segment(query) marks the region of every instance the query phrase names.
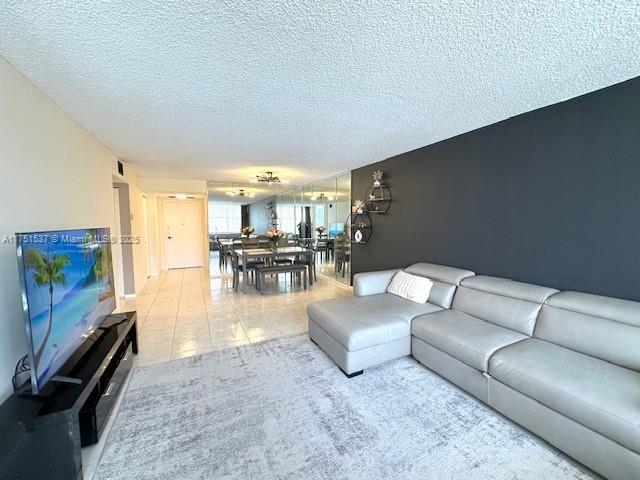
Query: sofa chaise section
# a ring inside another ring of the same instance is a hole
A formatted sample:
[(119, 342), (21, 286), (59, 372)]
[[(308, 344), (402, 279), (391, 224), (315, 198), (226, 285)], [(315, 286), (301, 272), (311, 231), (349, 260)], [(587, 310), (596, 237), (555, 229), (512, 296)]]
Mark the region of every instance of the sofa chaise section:
[(456, 292), (451, 309), (415, 318), (412, 323), (412, 355), (422, 363), (483, 401), (487, 402), (487, 393), (489, 360), (493, 354), (501, 349), (528, 339), (533, 335), (536, 318), (544, 301), (558, 290), (495, 277), (475, 276), (463, 280)]
[(407, 268), (405, 272), (427, 277), (434, 283), (427, 303), (419, 304), (385, 292), (393, 276), (400, 270), (389, 270), (357, 274), (354, 278), (354, 296), (327, 300), (310, 304), (307, 309), (309, 320), (309, 337), (330, 356), (347, 376), (353, 376), (361, 373), (364, 369), (411, 353), (411, 322), (414, 317), (439, 311), (450, 307), (457, 286), (463, 279), (475, 274), (467, 270), (425, 263), (419, 263)]
[(489, 361), (489, 404), (594, 470), (610, 478), (623, 479), (640, 478), (640, 303), (573, 292), (563, 292), (549, 298), (541, 310), (532, 339), (512, 345), (499, 351)]

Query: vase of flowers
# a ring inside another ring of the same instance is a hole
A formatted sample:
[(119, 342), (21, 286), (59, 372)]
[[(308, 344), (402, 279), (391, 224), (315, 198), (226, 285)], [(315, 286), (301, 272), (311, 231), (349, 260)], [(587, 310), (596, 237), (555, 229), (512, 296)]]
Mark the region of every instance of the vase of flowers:
[(248, 238), (255, 230), (252, 226), (246, 226), (241, 229), (242, 235)]
[(366, 204), (363, 200), (357, 199), (354, 203), (352, 207), (352, 213), (355, 209), (355, 213), (359, 214), (363, 214)]
[(325, 231), (326, 231), (326, 227), (322, 226), (319, 226), (315, 229), (319, 237), (322, 237)]
[(280, 240), (284, 237), (285, 233), (281, 230), (275, 227), (273, 227), (266, 232), (267, 237), (268, 237), (271, 244), (271, 247), (273, 251), (277, 251), (277, 247)]

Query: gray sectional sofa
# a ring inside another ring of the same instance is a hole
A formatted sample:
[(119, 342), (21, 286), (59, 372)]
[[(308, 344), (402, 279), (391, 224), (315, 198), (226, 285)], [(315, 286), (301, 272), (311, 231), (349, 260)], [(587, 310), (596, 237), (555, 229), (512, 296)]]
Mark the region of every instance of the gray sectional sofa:
[(428, 302), (422, 305), (409, 301), (386, 292), (389, 283), (399, 269), (358, 274), (354, 278), (354, 296), (327, 300), (310, 304), (308, 308), (310, 338), (322, 348), (338, 365), (345, 374), (350, 377), (362, 373), (362, 369), (393, 359), (411, 354), (411, 321), (416, 317), (450, 308), (456, 288), (464, 278), (475, 275), (470, 271), (435, 265), (417, 264), (405, 269), (410, 273), (429, 277), (434, 283)]
[(614, 479), (640, 479), (640, 303), (575, 292), (565, 292), (501, 278), (474, 275), (471, 271), (420, 262), (405, 269), (409, 273), (430, 278), (434, 283), (427, 304), (418, 304), (385, 292), (397, 270), (364, 273), (354, 276), (354, 296), (317, 302), (308, 306), (310, 338), (332, 358), (347, 376), (358, 375), (366, 368), (410, 354), (420, 362), (603, 476)]

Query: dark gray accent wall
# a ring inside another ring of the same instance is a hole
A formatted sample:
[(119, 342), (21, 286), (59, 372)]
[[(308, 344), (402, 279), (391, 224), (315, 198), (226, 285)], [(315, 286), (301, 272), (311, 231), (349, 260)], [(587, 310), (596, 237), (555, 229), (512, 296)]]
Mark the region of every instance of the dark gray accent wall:
[(249, 211), (249, 224), (255, 228), (255, 234), (264, 235), (269, 228), (271, 227), (270, 222), (266, 215), (267, 204), (272, 203), (274, 212), (276, 209), (277, 196), (273, 196), (265, 199), (254, 202), (248, 205)]
[(388, 214), (373, 216), (373, 235), (369, 244), (353, 247), (353, 272), (391, 268), (424, 261), (469, 268), (481, 274), (501, 276), (567, 290), (575, 290), (631, 299), (640, 300), (640, 77), (623, 83), (528, 113), (352, 171), (352, 198), (363, 198), (374, 169), (382, 169), (395, 198)]

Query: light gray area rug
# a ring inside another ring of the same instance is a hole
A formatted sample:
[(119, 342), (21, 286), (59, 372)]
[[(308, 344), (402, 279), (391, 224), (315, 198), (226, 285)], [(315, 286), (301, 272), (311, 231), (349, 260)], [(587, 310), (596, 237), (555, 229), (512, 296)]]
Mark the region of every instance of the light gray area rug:
[(407, 357), (366, 371), (364, 375), (348, 380), (307, 336), (294, 336), (135, 369), (94, 478), (95, 480), (150, 479), (469, 479), (586, 479), (591, 477), (553, 451), (546, 448), (523, 431)]

